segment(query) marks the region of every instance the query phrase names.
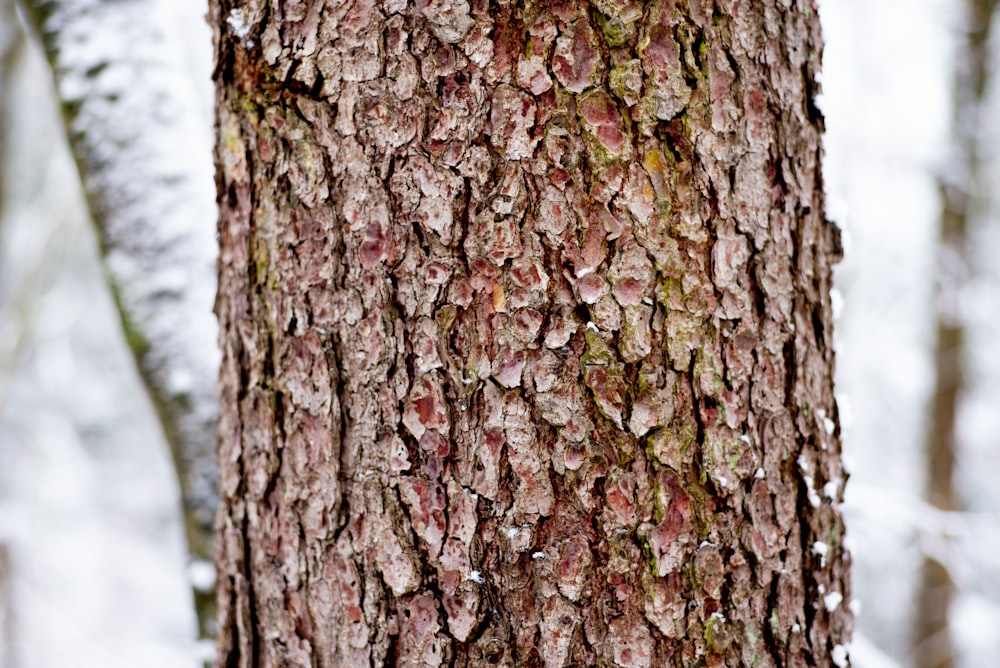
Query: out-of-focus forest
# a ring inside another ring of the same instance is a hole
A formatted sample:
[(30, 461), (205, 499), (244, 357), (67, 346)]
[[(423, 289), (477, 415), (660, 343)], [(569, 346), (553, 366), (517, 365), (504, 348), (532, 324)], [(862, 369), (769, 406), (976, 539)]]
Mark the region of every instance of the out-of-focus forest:
[[(211, 39), (201, 0), (0, 0), (0, 668), (197, 666), (212, 654), (211, 595), (211, 452), (216, 346), (213, 316), (215, 235)], [(823, 0), (819, 6), (826, 38), (820, 106), (826, 116), (825, 167), (829, 218), (843, 227), (846, 253), (837, 273), (838, 407), (848, 469), (845, 507), (853, 566), (852, 606), (858, 621), (850, 658), (857, 668), (990, 666), (1000, 663), (1000, 442), (1000, 91), (1000, 28), (990, 30), (995, 0)]]

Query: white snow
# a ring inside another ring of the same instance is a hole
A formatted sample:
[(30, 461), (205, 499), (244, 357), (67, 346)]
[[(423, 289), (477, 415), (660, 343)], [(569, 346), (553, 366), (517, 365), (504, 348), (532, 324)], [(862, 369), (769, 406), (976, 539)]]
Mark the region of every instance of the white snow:
[(75, 166), (64, 143), (60, 115), (49, 87), (38, 83), (52, 81), (38, 48), (30, 47), (20, 61), (11, 92), (11, 122), (19, 131), (10, 134), (5, 148), (6, 200), (0, 230), (0, 518), (10, 555), (14, 617), (12, 621), (19, 664), (30, 668), (129, 666), (157, 668), (195, 667), (195, 620), (187, 575), (176, 479), (165, 442), (125, 344), (98, 257), (92, 226), (87, 218)]
[(817, 555), (821, 557), (823, 566), (825, 566), (826, 560), (827, 555), (829, 550), (829, 546), (825, 543), (821, 541), (815, 541), (812, 547), (812, 553)]
[(850, 665), (854, 668), (902, 668), (902, 664), (896, 661), (882, 650), (863, 633), (855, 632), (850, 648)]
[(246, 38), (250, 31), (251, 27), (247, 22), (246, 17), (242, 8), (233, 8), (229, 13), (226, 19), (226, 23), (231, 29), (234, 35), (241, 40)]
[(843, 645), (838, 644), (834, 648), (831, 655), (831, 659), (838, 668), (845, 668), (849, 665), (847, 648)]
[[(923, 490), (922, 434), (932, 371), (929, 354), (932, 332), (931, 311), (938, 204), (936, 177), (948, 136), (955, 9), (965, 5), (944, 0), (828, 0), (820, 7), (825, 39), (822, 107), (826, 120), (824, 175), (828, 194), (828, 215), (844, 228), (845, 259), (836, 270), (836, 288), (841, 295), (830, 300), (845, 303), (834, 331), (838, 346), (837, 369), (838, 414), (845, 451), (844, 472), (852, 476), (843, 490), (848, 542), (853, 545), (852, 595), (866, 600), (865, 616), (858, 619), (856, 637), (867, 637), (892, 658), (909, 660), (914, 591), (921, 555), (914, 542), (915, 511), (904, 510)], [(861, 667), (859, 653), (851, 661)]]
[(186, 484), (195, 494), (193, 501), (210, 520), (217, 404), (216, 379), (220, 356), (216, 345), (217, 327), (212, 311), (215, 294), (216, 222), (217, 218), (212, 151), (210, 35), (203, 18), (205, 6), (197, 0), (133, 0), (111, 3), (96, 0), (55, 0), (47, 3), (44, 30), (55, 46), (56, 85), (61, 98), (71, 105), (70, 121), (76, 153), (106, 250), (105, 266), (127, 320), (149, 345), (142, 358), (151, 386), (179, 406), (174, 428), (191, 471)]
[(844, 303), (843, 293), (837, 288), (832, 288), (830, 292), (831, 306), (833, 317), (835, 321), (838, 321), (843, 313)]
[(815, 488), (815, 480), (813, 475), (811, 466), (804, 456), (800, 456), (798, 460), (799, 467), (802, 473), (807, 489), (807, 497), (811, 505), (815, 508), (819, 508), (822, 502), (820, 497)]
[(188, 575), (193, 587), (200, 591), (207, 592), (212, 591), (215, 586), (216, 580), (216, 570), (214, 564), (200, 559), (192, 559), (188, 566)]

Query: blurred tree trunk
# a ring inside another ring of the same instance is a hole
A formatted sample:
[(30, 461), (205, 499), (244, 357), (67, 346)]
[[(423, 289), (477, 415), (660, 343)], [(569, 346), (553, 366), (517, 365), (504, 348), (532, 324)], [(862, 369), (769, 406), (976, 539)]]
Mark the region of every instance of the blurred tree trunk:
[[(217, 417), (217, 329), (211, 313), (216, 269), (213, 248), (213, 207), (207, 119), (201, 118), (196, 82), (190, 72), (182, 37), (172, 24), (171, 4), (154, 0), (21, 0), (21, 7), (32, 22), (50, 64), (71, 147), (100, 240), (103, 261), (127, 341), (157, 412), (177, 469), (190, 557), (201, 571), (209, 570), (213, 555), (213, 526), (217, 508), (215, 445)], [(211, 637), (215, 614), (212, 578), (200, 578), (193, 590), (202, 636)]]
[[(944, 511), (956, 511), (961, 506), (955, 488), (954, 471), (958, 450), (956, 417), (964, 386), (965, 329), (960, 310), (960, 292), (969, 279), (969, 229), (984, 209), (976, 193), (980, 172), (979, 140), (990, 68), (990, 27), (997, 0), (966, 0), (966, 32), (957, 49), (954, 92), (952, 172), (944, 177), (939, 186), (941, 204), (935, 341), (934, 350), (935, 378), (925, 447), (927, 468), (926, 490), (929, 503)], [(935, 536), (924, 544), (935, 547), (924, 559), (919, 590), (915, 631), (914, 657), (917, 668), (950, 668), (956, 664), (948, 623), (954, 586), (947, 567), (947, 545), (943, 536)]]
[(16, 638), (15, 631), (16, 627), (13, 585), (13, 570), (9, 547), (3, 536), (0, 536), (0, 668), (15, 668), (16, 664)]
[[(9, 113), (11, 102), (11, 79), (24, 44), (24, 35), (12, 0), (0, 0), (0, 225), (4, 224), (7, 205), (8, 135), (10, 130)], [(13, 585), (14, 577), (8, 537), (3, 527), (9, 494), (10, 477), (2, 472), (10, 466), (13, 454), (7, 449), (0, 449), (0, 479), (0, 668), (15, 668), (16, 639), (15, 632), (16, 623)], [(0, 376), (7, 383), (6, 361), (0, 358)]]
[(247, 3), (214, 0), (210, 14), (217, 40), (220, 290), (217, 307), (222, 332), (218, 666), (618, 665), (623, 666), (844, 666), (852, 622), (840, 510), (844, 479), (832, 386), (831, 265), (839, 256), (839, 231), (825, 220), (820, 165), (821, 116), (814, 104), (822, 38), (813, 2), (669, 1), (643, 4), (621, 0), (516, 3), (455, 0)]
[(10, 104), (10, 78), (20, 53), (24, 38), (13, 0), (0, 0), (0, 222), (6, 202), (6, 180), (3, 173), (6, 169), (7, 139), (8, 126), (7, 121), (8, 111)]

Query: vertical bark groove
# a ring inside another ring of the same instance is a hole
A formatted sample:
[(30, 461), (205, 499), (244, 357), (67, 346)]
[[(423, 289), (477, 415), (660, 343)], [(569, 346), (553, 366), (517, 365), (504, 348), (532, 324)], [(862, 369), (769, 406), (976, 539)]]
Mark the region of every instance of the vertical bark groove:
[[(848, 565), (839, 510), (843, 485), (832, 383), (830, 268), (840, 248), (836, 228), (824, 220), (819, 144), (822, 122), (810, 100), (820, 49), (818, 20), (811, 2), (607, 1), (521, 4), (454, 1), (250, 2), (216, 2), (220, 192), (233, 193), (222, 205), (219, 315), (223, 331), (220, 574), (220, 664), (309, 666), (846, 665)], [(254, 587), (241, 596), (239, 562)], [(238, 627), (254, 610), (254, 631)]]

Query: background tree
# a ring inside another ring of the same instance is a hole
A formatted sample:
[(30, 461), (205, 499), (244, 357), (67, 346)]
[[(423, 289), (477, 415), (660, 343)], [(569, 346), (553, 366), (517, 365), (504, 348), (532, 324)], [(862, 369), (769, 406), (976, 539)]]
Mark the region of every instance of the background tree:
[(495, 664), (500, 665), (846, 665), (847, 563), (838, 508), (843, 483), (832, 388), (830, 264), (839, 254), (838, 230), (824, 220), (815, 78), (821, 52), (818, 19), (811, 3), (564, 2), (524, 5), (441, 2), (212, 4), (217, 40), (221, 269), (218, 308), (223, 337), (219, 665)]
[[(212, 530), (217, 505), (215, 451), (217, 408), (217, 328), (211, 313), (215, 284), (215, 254), (210, 152), (211, 139), (202, 116), (208, 106), (192, 70), (205, 74), (190, 63), (182, 32), (172, 25), (185, 10), (157, 0), (129, 0), (113, 3), (85, 0), (22, 0), (21, 5), (34, 24), (52, 70), (73, 154), (86, 194), (89, 211), (98, 231), (103, 261), (125, 335), (174, 457), (184, 506), (185, 534), (193, 560), (208, 569), (213, 553)], [(215, 615), (211, 579), (203, 577), (194, 591), (204, 636)]]
[[(50, 68), (35, 33), (20, 17), (2, 25), (22, 37), (4, 83), (2, 175), (4, 198), (0, 221), (0, 532), (9, 547), (7, 568), (10, 615), (2, 621), (18, 666), (105, 666), (118, 664), (171, 667), (194, 664), (196, 630), (182, 529), (177, 479), (161, 429), (130, 355), (109, 290), (78, 170), (67, 144), (65, 127)], [(114, 96), (113, 89), (130, 83), (111, 75), (132, 69), (94, 69), (102, 94), (88, 109), (134, 100), (131, 95)], [(131, 51), (150, 80), (163, 76), (165, 70), (154, 66), (150, 50), (165, 44), (150, 41)], [(92, 57), (86, 30), (66, 51)], [(127, 43), (132, 33), (126, 21), (107, 48)], [(140, 201), (163, 204), (170, 194), (144, 201), (134, 183), (132, 193)], [(208, 253), (213, 243), (214, 216), (208, 215)], [(175, 109), (169, 95), (159, 103), (164, 110)], [(171, 163), (198, 162), (196, 154)], [(205, 151), (210, 153), (210, 134), (205, 127)], [(106, 147), (109, 161), (122, 156)], [(137, 109), (134, 124), (143, 123)], [(161, 224), (172, 216), (156, 217)]]
[[(965, 5), (965, 28), (957, 46), (953, 100), (952, 170), (939, 184), (941, 204), (935, 313), (934, 382), (925, 444), (926, 460), (926, 499), (933, 508), (944, 511), (959, 511), (961, 504), (955, 481), (955, 470), (959, 455), (958, 413), (965, 389), (966, 326), (961, 308), (961, 292), (970, 282), (970, 229), (986, 217), (990, 201), (980, 193), (985, 177), (981, 162), (984, 118), (991, 67), (990, 30), (996, 7), (996, 0), (969, 0)], [(918, 668), (949, 668), (957, 664), (949, 627), (949, 612), (956, 591), (948, 565), (951, 560), (949, 541), (941, 532), (922, 541), (926, 555), (923, 561), (916, 619), (913, 657)]]

